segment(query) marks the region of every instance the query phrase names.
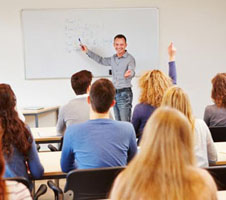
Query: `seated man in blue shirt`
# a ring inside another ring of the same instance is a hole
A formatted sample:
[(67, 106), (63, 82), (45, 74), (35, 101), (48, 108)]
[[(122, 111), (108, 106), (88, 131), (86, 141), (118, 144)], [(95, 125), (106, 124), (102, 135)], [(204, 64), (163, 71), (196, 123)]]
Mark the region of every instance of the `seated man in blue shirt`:
[(87, 100), (90, 105), (90, 120), (80, 124), (75, 124), (68, 127), (65, 134), (61, 158), (61, 167), (63, 172), (68, 172), (71, 170), (78, 168), (78, 169), (95, 168), (115, 166), (125, 166), (133, 157), (137, 153), (137, 148), (134, 127), (128, 122), (116, 121), (109, 119), (109, 109), (115, 105), (115, 90), (113, 84), (107, 79), (98, 79), (91, 87), (90, 93)]

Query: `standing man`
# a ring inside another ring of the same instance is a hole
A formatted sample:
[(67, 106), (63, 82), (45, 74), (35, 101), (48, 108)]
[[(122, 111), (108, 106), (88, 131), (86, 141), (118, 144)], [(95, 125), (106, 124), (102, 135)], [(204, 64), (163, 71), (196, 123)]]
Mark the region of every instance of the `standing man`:
[(114, 107), (114, 111), (115, 119), (121, 121), (130, 121), (131, 117), (131, 113), (132, 105), (133, 94), (131, 88), (132, 87), (131, 82), (132, 79), (135, 75), (135, 61), (134, 57), (130, 54), (128, 53), (126, 49), (127, 45), (126, 37), (123, 35), (119, 34), (114, 37), (114, 47), (117, 53), (110, 57), (106, 57), (104, 58), (96, 54), (88, 49), (86, 45), (81, 45), (81, 47), (82, 51), (86, 53), (87, 55), (98, 63), (107, 66), (111, 66), (112, 68), (113, 82), (114, 86), (116, 89), (116, 95), (115, 97), (116, 103)]

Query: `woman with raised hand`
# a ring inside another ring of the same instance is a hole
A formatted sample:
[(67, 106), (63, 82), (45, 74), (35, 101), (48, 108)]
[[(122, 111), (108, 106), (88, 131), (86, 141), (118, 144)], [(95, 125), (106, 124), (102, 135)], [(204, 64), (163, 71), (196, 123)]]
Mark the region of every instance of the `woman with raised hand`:
[(220, 126), (226, 127), (226, 73), (218, 73), (212, 80), (212, 94), (211, 96), (214, 102), (214, 104), (213, 105), (209, 105), (205, 108), (204, 119), (205, 123), (206, 121), (207, 126), (211, 127)]
[(215, 163), (217, 160), (217, 154), (211, 134), (208, 127), (207, 126), (203, 120), (199, 119), (195, 119), (192, 113), (191, 104), (190, 106), (190, 101), (186, 93), (180, 88), (176, 86), (175, 86), (168, 89), (165, 94), (162, 101), (162, 106), (169, 106), (177, 109), (183, 113), (187, 118), (192, 128), (192, 131), (195, 137), (195, 153), (198, 167), (208, 167), (210, 162), (211, 163)]
[(36, 179), (42, 176), (44, 171), (43, 167), (40, 162), (37, 151), (35, 141), (34, 141), (30, 132), (28, 128), (19, 118), (17, 113), (15, 109), (16, 102), (16, 98), (14, 93), (9, 85), (5, 84), (0, 84), (0, 118), (2, 125), (3, 134), (2, 139), (2, 149), (5, 159), (5, 172), (4, 177), (11, 177), (22, 176), (29, 179), (28, 173), (28, 169), (31, 176)]
[(168, 48), (169, 62), (169, 76), (165, 75), (162, 71), (158, 70), (152, 70), (148, 71), (143, 75), (140, 77), (139, 82), (139, 86), (141, 90), (141, 92), (139, 100), (140, 103), (135, 106), (132, 117), (132, 123), (134, 127), (136, 134), (139, 139), (140, 140), (145, 125), (148, 119), (154, 111), (154, 110), (160, 106), (164, 93), (172, 84), (176, 84), (176, 71), (175, 58), (176, 50), (172, 42), (171, 42)]
[(145, 200), (149, 199), (158, 200), (189, 200), (193, 199), (198, 200), (216, 200), (216, 186), (212, 178), (206, 170), (196, 167), (193, 150), (193, 136), (190, 124), (187, 118), (180, 112), (175, 109), (167, 107), (161, 107), (155, 111), (146, 124), (140, 146), (140, 151), (130, 163), (126, 169), (119, 175), (115, 182), (110, 195), (110, 200)]

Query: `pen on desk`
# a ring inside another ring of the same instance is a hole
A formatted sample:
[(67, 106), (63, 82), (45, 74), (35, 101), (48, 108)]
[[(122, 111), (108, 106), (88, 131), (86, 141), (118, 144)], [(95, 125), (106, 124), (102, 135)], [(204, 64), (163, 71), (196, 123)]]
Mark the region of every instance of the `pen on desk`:
[(78, 38), (79, 43), (80, 41), (80, 45), (82, 48), (83, 51), (84, 49), (84, 47), (82, 43), (80, 38)]
[(41, 135), (39, 131), (37, 133), (40, 138), (41, 136)]

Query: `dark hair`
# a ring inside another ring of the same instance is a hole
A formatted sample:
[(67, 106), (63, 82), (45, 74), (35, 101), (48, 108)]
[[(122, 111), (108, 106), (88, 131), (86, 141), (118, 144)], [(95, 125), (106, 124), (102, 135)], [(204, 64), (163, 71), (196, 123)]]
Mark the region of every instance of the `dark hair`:
[(1, 121), (0, 124), (0, 200), (8, 199), (5, 197), (7, 197), (6, 186), (4, 178), (3, 180), (2, 178), (4, 174), (5, 170), (5, 164), (3, 155), (2, 150), (2, 137), (3, 133), (1, 125)]
[(122, 34), (119, 34), (114, 37), (114, 42), (116, 38), (124, 39), (126, 43), (127, 41), (126, 37)]
[(28, 130), (23, 122), (19, 119), (17, 111), (15, 110), (16, 102), (16, 98), (14, 93), (10, 86), (6, 84), (0, 84), (0, 117), (2, 128), (3, 133), (2, 140), (2, 146), (3, 154), (9, 159), (12, 154), (15, 146), (18, 150), (20, 152), (27, 158), (33, 140), (31, 134)]
[(115, 95), (115, 89), (112, 83), (112, 82), (107, 79), (99, 79), (92, 84), (90, 92), (90, 97), (91, 105), (93, 110), (99, 113), (104, 113), (108, 111), (114, 99)]
[(212, 80), (212, 94), (211, 96), (215, 103), (218, 107), (222, 107), (226, 108), (226, 73), (218, 73)]
[(88, 88), (91, 83), (92, 79), (92, 74), (91, 72), (86, 70), (81, 70), (83, 71), (80, 71), (76, 73), (71, 76), (71, 85), (76, 95), (86, 94), (84, 93), (86, 93)]

